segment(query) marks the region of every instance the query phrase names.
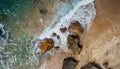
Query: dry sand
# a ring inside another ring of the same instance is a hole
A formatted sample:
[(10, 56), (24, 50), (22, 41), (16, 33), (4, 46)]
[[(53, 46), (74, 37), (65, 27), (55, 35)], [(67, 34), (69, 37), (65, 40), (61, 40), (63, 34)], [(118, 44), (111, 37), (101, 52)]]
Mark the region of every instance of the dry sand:
[(91, 61), (99, 63), (103, 68), (103, 65), (101, 65), (105, 62), (108, 62), (109, 64), (108, 66), (113, 68), (114, 69), (120, 69), (120, 65), (119, 67), (120, 61), (119, 63), (120, 59), (119, 60), (120, 56), (120, 47), (119, 49), (120, 43), (120, 18), (119, 20), (120, 16), (120, 12), (119, 14), (120, 10), (120, 0), (96, 0), (95, 3), (95, 5), (97, 13), (96, 18), (94, 20), (90, 30), (89, 31), (85, 31), (84, 35), (83, 33), (82, 43), (84, 47), (83, 48), (83, 52), (82, 50), (81, 55), (78, 55), (77, 58), (81, 61), (76, 68), (76, 69), (80, 69), (81, 66), (86, 64), (87, 62), (91, 62)]

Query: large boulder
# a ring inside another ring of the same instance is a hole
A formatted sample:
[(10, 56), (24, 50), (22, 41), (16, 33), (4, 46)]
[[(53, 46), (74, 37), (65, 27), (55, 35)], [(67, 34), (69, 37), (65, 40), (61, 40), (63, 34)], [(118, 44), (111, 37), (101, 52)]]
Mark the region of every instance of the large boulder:
[(53, 38), (46, 38), (41, 42), (40, 47), (40, 49), (42, 53), (46, 52), (50, 50), (54, 47), (54, 43), (52, 39)]

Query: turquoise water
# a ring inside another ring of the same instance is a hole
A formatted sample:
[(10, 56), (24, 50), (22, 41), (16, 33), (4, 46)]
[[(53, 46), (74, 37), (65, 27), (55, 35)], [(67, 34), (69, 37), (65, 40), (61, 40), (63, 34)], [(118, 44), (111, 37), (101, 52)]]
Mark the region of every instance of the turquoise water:
[(34, 0), (0, 0), (0, 14), (3, 14), (9, 17), (16, 17), (22, 15), (26, 13), (28, 13), (28, 11), (30, 11), (34, 3)]
[[(26, 18), (32, 10), (35, 4), (34, 5), (35, 0), (0, 0), (0, 24), (3, 24), (7, 27), (9, 31), (9, 35), (10, 35), (8, 38), (7, 42), (3, 43), (0, 44), (0, 69), (34, 69), (34, 61), (30, 58), (32, 58), (31, 51), (32, 45), (31, 45), (29, 40), (31, 40), (29, 34), (29, 32), (21, 25), (24, 23), (25, 23)], [(2, 55), (2, 59), (1, 57)], [(1, 54), (2, 53), (4, 54)], [(8, 53), (10, 54), (7, 54)]]

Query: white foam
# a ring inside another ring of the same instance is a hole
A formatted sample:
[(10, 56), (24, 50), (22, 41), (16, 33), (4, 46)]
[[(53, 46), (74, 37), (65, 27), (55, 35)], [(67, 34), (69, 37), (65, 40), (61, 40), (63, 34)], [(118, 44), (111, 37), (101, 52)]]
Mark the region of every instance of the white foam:
[[(47, 38), (52, 38), (50, 37), (54, 38), (53, 39), (55, 43), (55, 46), (59, 46), (65, 50), (66, 51), (68, 47), (67, 46), (67, 37), (69, 33), (70, 32), (61, 33), (59, 29), (62, 27), (69, 27), (67, 26), (71, 23), (70, 22), (78, 20), (76, 21), (79, 21), (83, 28), (87, 27), (89, 29), (91, 21), (93, 20), (96, 14), (95, 7), (94, 9), (94, 5), (93, 1), (95, 0), (81, 0), (83, 1), (79, 1), (74, 8), (74, 9), (71, 10), (68, 14), (61, 18), (59, 22), (55, 24), (54, 23), (47, 27), (43, 32), (43, 33), (38, 36), (38, 38), (42, 40), (42, 39)], [(60, 35), (60, 40), (56, 39), (56, 37), (53, 37), (52, 36), (52, 34), (53, 32), (58, 33), (56, 34)], [(84, 5), (89, 5), (87, 7)]]
[(0, 43), (4, 44), (6, 41), (7, 40), (8, 40), (9, 35), (8, 30), (5, 25), (4, 26), (1, 22), (0, 25), (1, 34), (0, 39)]

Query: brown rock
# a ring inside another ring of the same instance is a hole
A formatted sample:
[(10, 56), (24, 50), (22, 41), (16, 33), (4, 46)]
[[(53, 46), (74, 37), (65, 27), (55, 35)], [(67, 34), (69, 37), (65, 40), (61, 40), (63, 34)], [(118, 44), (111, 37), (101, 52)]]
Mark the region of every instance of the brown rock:
[(69, 25), (68, 30), (70, 33), (74, 33), (78, 35), (80, 35), (84, 32), (83, 31), (82, 27), (78, 21), (74, 21), (76, 22), (73, 22)]
[(57, 34), (53, 32), (52, 36), (55, 37)]
[(60, 39), (60, 37), (61, 36), (57, 35), (57, 39)]
[(42, 53), (43, 53), (50, 50), (54, 47), (54, 43), (52, 39), (53, 38), (46, 38), (41, 42), (40, 49)]
[(60, 30), (63, 34), (64, 33), (68, 30), (67, 29), (65, 26), (64, 28), (60, 28)]

